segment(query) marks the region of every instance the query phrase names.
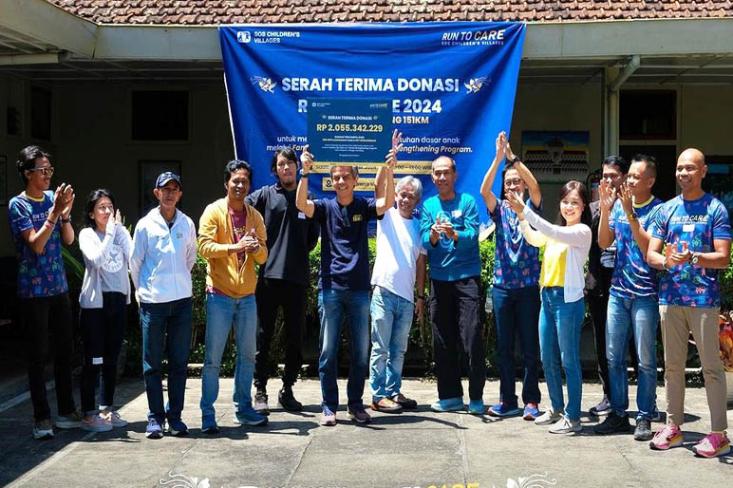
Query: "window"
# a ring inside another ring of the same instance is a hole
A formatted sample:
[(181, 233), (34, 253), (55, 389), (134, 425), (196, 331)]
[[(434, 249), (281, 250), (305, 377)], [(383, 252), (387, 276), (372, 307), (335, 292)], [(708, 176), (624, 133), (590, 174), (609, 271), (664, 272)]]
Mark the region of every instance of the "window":
[(189, 100), (187, 91), (176, 91), (146, 90), (146, 91), (132, 91), (132, 119), (131, 135), (132, 139), (138, 141), (188, 141), (189, 115), (188, 105)]
[(676, 92), (668, 90), (622, 90), (620, 97), (620, 138), (634, 140), (676, 140)]
[(34, 86), (31, 91), (31, 137), (35, 139), (47, 140), (51, 140), (51, 118), (52, 92), (46, 88)]

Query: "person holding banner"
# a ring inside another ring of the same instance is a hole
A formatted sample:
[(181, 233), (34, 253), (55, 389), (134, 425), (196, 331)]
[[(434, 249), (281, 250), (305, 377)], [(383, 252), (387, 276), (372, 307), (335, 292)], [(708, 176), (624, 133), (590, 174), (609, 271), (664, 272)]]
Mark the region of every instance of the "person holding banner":
[[(503, 175), (503, 194), (514, 193), (524, 199), (525, 192), (530, 192), (526, 203), (535, 212), (540, 212), (542, 196), (538, 182), (527, 168), (512, 152), (505, 133), (501, 131), (496, 141), (496, 155), (482, 182), (481, 192), (490, 215), (496, 226), (495, 261), (492, 294), (496, 322), (498, 367), (500, 372), (500, 402), (489, 408), (489, 416), (504, 417), (523, 415), (524, 420), (535, 420), (539, 415), (539, 404), (541, 396), (538, 383), (539, 355), (539, 343), (537, 326), (540, 308), (539, 282), (540, 268), (538, 248), (531, 245), (524, 238), (517, 224), (518, 217), (506, 199), (498, 199), (491, 190), (500, 164), (506, 155), (507, 162)], [(514, 361), (515, 339), (518, 335), (524, 370), (522, 394), (524, 409), (520, 410), (515, 392), (515, 372)]]
[[(584, 265), (588, 258), (592, 237), (587, 191), (584, 184), (573, 180), (565, 184), (560, 191), (560, 212), (557, 224), (552, 224), (536, 214), (516, 193), (510, 192), (506, 195), (512, 209), (518, 215), (521, 231), (528, 243), (537, 247), (545, 247), (540, 277), (541, 303), (539, 330), (541, 357), (552, 406), (534, 421), (539, 425), (551, 425), (549, 433), (564, 434), (582, 431), (580, 416), (582, 389), (582, 373), (580, 361), (580, 336), (585, 313), (584, 292)], [(562, 386), (561, 368), (565, 371), (568, 393), (568, 403), (564, 402)]]
[(465, 409), (461, 379), (461, 366), (459, 362), (460, 341), (468, 358), (469, 368), (469, 413), (480, 415), (485, 413), (483, 394), (486, 379), (485, 354), (482, 325), (480, 319), (480, 278), (481, 266), (478, 241), (478, 208), (475, 200), (469, 193), (460, 193), (455, 190), (457, 175), (455, 160), (447, 156), (441, 156), (432, 162), (432, 180), (438, 191), (438, 195), (428, 198), (423, 205), (420, 228), (423, 247), (427, 250), (430, 267), (431, 285), (429, 308), (433, 334), (435, 365), (438, 387), (438, 400), (431, 405), (431, 409), (438, 412), (458, 411)]
[[(359, 178), (356, 165), (336, 165), (329, 169), (336, 197), (328, 199), (309, 200), (308, 195), (308, 177), (313, 167), (314, 158), (306, 146), (301, 157), (302, 169), (296, 195), (296, 207), (309, 218), (314, 218), (321, 226), (321, 271), (318, 300), (321, 327), (320, 340), (319, 375), (323, 399), (321, 424), (325, 426), (336, 426), (336, 414), (339, 401), (337, 381), (338, 351), (342, 323), (346, 318), (350, 328), (351, 347), (349, 377), (347, 385), (348, 405), (348, 414), (353, 421), (362, 424), (370, 422), (371, 418), (365, 410), (362, 400), (365, 381), (368, 373), (369, 333), (369, 293), (370, 289), (367, 234), (369, 221), (382, 216), (394, 203), (394, 188), (392, 176), (395, 159), (390, 157), (384, 170), (387, 175), (384, 181), (384, 197), (366, 199), (353, 195)], [(397, 154), (393, 139), (393, 154)]]
[(270, 170), (277, 180), (275, 184), (262, 187), (246, 197), (245, 202), (255, 208), (263, 217), (267, 232), (268, 259), (265, 265), (260, 267), (256, 295), (259, 324), (254, 376), (254, 383), (257, 390), (255, 397), (254, 408), (261, 413), (268, 413), (267, 381), (271, 373), (269, 350), (274, 331), (278, 309), (282, 308), (283, 313), (285, 349), (283, 386), (278, 395), (279, 404), (287, 411), (297, 412), (302, 410), (302, 404), (294, 397), (292, 386), (296, 381), (302, 365), (302, 337), (305, 326), (306, 293), (308, 284), (309, 266), (308, 255), (318, 242), (319, 225), (296, 208), (295, 203), (298, 164), (295, 152), (290, 147), (274, 152)]
[[(422, 320), (424, 304), (424, 291), (426, 268), (426, 253), (421, 243), (418, 220), (413, 216), (414, 210), (422, 195), (421, 181), (412, 176), (405, 176), (397, 182), (395, 192), (397, 207), (389, 208), (377, 225), (376, 254), (371, 281), (373, 288), (370, 310), (372, 322), (371, 336), (372, 340), (372, 350), (370, 364), (370, 384), (372, 392), (372, 410), (396, 414), (404, 409), (415, 409), (418, 402), (405, 396), (401, 391), (402, 368), (414, 314)], [(384, 195), (385, 179), (392, 179), (391, 173), (382, 167), (377, 174), (375, 188), (378, 198)], [(388, 158), (397, 156), (391, 150)]]

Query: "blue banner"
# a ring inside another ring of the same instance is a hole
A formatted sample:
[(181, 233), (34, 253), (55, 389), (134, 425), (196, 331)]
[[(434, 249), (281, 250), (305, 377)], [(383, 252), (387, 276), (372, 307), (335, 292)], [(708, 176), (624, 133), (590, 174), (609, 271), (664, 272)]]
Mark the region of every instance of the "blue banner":
[[(422, 176), (426, 197), (436, 192), (430, 180), (430, 164), (438, 155), (449, 155), (455, 159), (458, 171), (457, 191), (470, 192), (480, 200), (479, 189), (484, 174), (494, 156), (496, 135), (503, 130), (509, 134), (525, 30), (524, 24), (500, 22), (405, 23), (260, 25), (224, 26), (219, 31), (236, 155), (254, 166), (253, 189), (273, 182), (270, 166), (273, 152), (281, 147), (293, 147), (299, 152), (308, 141), (308, 113), (309, 99), (370, 99), (389, 102), (393, 126), (405, 136), (395, 177), (408, 174)], [(328, 183), (329, 161), (314, 151), (316, 166), (309, 187), (318, 198), (331, 196)], [(364, 162), (360, 166), (359, 191), (373, 192), (373, 180), (379, 165)], [(497, 180), (495, 192), (501, 188)]]

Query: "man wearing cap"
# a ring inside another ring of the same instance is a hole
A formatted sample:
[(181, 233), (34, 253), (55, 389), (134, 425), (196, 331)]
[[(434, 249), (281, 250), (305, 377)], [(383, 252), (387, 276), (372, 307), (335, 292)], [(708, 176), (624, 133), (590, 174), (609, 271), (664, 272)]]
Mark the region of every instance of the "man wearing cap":
[[(192, 288), (191, 271), (196, 259), (196, 233), (193, 221), (176, 207), (182, 196), (181, 178), (173, 172), (165, 172), (158, 176), (153, 193), (159, 204), (138, 222), (135, 229), (130, 264), (131, 277), (136, 290), (135, 296), (138, 302), (142, 332), (143, 371), (149, 410), (146, 437), (153, 439), (162, 438), (163, 426), (167, 419), (167, 431), (175, 437), (187, 434), (187, 426), (181, 420), (186, 382), (187, 366), (190, 348), (192, 315)], [(161, 365), (165, 349), (168, 355), (168, 404), (164, 408)]]

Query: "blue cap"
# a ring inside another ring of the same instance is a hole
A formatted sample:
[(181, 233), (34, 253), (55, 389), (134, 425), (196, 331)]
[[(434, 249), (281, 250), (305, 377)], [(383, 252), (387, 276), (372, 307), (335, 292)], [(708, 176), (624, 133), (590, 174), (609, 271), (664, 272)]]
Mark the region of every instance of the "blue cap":
[(164, 186), (171, 181), (175, 181), (179, 186), (182, 189), (181, 181), (179, 176), (172, 172), (169, 171), (162, 173), (157, 177), (156, 184), (156, 188), (160, 188)]

